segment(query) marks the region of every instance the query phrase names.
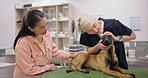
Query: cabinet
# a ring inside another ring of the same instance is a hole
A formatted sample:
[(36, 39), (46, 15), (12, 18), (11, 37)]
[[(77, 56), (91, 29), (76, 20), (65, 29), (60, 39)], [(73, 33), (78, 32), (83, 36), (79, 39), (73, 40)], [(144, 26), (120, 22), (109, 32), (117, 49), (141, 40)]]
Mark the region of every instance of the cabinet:
[(74, 6), (72, 4), (68, 3), (63, 3), (61, 4), (45, 6), (33, 7), (32, 5), (32, 7), (16, 8), (16, 36), (21, 27), (22, 19), (26, 12), (33, 9), (38, 9), (42, 11), (46, 14), (49, 25), (49, 33), (50, 31), (54, 42), (56, 43), (58, 48), (60, 49), (64, 47), (63, 46), (67, 45), (68, 44), (73, 44), (74, 42), (73, 34), (72, 29), (72, 22), (74, 14), (73, 15), (74, 11)]

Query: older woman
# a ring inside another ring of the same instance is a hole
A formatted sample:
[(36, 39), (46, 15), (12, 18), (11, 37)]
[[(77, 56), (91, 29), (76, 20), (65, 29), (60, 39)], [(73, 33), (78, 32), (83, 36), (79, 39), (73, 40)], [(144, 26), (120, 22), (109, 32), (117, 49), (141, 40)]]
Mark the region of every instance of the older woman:
[(124, 69), (128, 69), (127, 61), (126, 60), (124, 44), (123, 42), (127, 41), (134, 40), (136, 37), (135, 33), (129, 28), (123, 24), (118, 20), (114, 19), (105, 19), (101, 18), (97, 19), (93, 16), (85, 14), (84, 14), (78, 19), (77, 24), (77, 28), (78, 30), (81, 34), (80, 40), (80, 44), (82, 44), (86, 46), (86, 48), (87, 52), (91, 54), (92, 53), (99, 53), (100, 50), (106, 50), (110, 48), (111, 46), (112, 45), (108, 46), (104, 46), (104, 45), (100, 43), (100, 35), (103, 34), (108, 34), (112, 36), (115, 41), (114, 43), (115, 47), (115, 52), (119, 61), (119, 67), (123, 68)]

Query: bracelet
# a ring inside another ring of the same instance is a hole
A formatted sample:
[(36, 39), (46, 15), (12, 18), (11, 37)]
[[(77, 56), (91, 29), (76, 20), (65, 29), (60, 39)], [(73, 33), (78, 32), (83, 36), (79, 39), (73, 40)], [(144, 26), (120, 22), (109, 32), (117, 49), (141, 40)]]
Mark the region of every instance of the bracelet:
[(123, 36), (119, 36), (119, 42), (122, 42), (123, 40)]

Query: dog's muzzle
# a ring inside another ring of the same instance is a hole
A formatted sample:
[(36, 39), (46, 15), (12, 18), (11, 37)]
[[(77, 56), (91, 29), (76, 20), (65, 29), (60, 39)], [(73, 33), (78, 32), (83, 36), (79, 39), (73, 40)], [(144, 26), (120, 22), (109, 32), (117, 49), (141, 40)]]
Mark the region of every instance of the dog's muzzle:
[(106, 46), (108, 46), (112, 44), (112, 39), (111, 35), (103, 35), (102, 38), (102, 44)]

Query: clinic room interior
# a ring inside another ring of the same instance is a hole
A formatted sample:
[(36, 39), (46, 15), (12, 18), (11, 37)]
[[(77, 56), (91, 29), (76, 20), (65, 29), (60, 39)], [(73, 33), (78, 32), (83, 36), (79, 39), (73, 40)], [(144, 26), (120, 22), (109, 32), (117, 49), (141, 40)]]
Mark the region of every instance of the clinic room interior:
[[(114, 19), (119, 20), (123, 24), (128, 27), (131, 31), (135, 33), (136, 37), (136, 38), (129, 41), (124, 41), (124, 36), (119, 38), (123, 38), (123, 42), (125, 54), (125, 57), (127, 61), (128, 66), (128, 70), (127, 71), (135, 72), (145, 71), (143, 72), (148, 72), (148, 0), (0, 0), (0, 10), (1, 8), (0, 15), (0, 78), (13, 78), (15, 66), (16, 66), (16, 53), (13, 47), (14, 45), (14, 41), (20, 30), (23, 22), (22, 20), (27, 11), (30, 11), (36, 9), (41, 11), (46, 14), (47, 23), (48, 27), (48, 30), (51, 36), (50, 36), (52, 40), (56, 45), (58, 50), (67, 52), (71, 54), (73, 54), (77, 52), (83, 52), (88, 50), (85, 45), (84, 45), (80, 43), (81, 35), (82, 33), (77, 31), (77, 26), (78, 18), (83, 14), (87, 14), (92, 16), (96, 18), (97, 19), (101, 18), (106, 19)], [(70, 65), (70, 60), (65, 60), (58, 58), (52, 58), (50, 57), (51, 62), (60, 67), (69, 67)], [(143, 75), (146, 77), (148, 78), (148, 73)], [(76, 78), (80, 76), (75, 76), (77, 77), (66, 77), (69, 78)], [(136, 73), (136, 78), (138, 78), (138, 74)], [(30, 78), (37, 78), (35, 77), (27, 77)], [(44, 77), (40, 77), (42, 78), (46, 78), (45, 75)], [(48, 71), (48, 74), (50, 74), (50, 71)], [(60, 78), (65, 78), (63, 77), (57, 77)], [(108, 78), (112, 78), (113, 77), (108, 77)], [(87, 78), (90, 78), (88, 77), (84, 76)], [(121, 39), (118, 40), (121, 41)], [(94, 75), (93, 78), (95, 78)]]

